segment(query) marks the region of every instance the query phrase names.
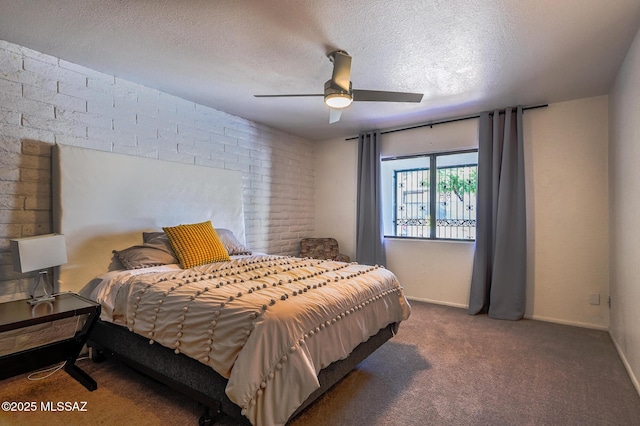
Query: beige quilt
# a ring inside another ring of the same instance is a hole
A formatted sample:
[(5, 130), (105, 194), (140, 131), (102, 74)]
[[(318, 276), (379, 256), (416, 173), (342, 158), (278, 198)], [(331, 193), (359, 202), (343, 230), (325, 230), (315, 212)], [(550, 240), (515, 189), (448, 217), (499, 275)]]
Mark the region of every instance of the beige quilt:
[[(149, 338), (150, 342), (171, 348), (207, 364), (229, 380), (226, 392), (230, 399), (242, 408), (242, 413), (255, 425), (283, 424), (302, 402), (319, 386), (317, 375), (320, 370), (334, 361), (345, 358), (358, 345), (389, 324), (409, 318), (410, 307), (394, 274), (381, 267), (311, 259), (271, 256), (253, 256), (184, 270), (122, 273), (97, 292), (99, 299), (115, 301), (112, 311), (114, 321), (125, 323), (131, 331)], [(109, 295), (108, 289), (118, 293)]]

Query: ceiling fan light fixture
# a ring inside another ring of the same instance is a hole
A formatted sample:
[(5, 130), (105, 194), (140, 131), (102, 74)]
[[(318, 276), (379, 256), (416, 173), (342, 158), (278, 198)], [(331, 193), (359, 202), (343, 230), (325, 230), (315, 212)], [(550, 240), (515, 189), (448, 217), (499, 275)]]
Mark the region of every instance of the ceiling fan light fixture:
[(339, 121), (342, 113), (342, 110), (350, 106), (353, 101), (398, 102), (411, 102), (418, 103), (422, 101), (423, 94), (415, 93), (368, 90), (355, 90), (352, 88), (351, 75), (351, 57), (344, 51), (335, 51), (327, 55), (334, 65), (331, 79), (324, 83), (324, 94), (300, 94), (278, 95), (253, 95), (257, 97), (294, 97), (323, 96), (324, 102), (329, 108), (329, 123), (335, 123)]
[(348, 107), (353, 101), (352, 97), (347, 93), (331, 93), (324, 96), (324, 101), (327, 107), (340, 109)]

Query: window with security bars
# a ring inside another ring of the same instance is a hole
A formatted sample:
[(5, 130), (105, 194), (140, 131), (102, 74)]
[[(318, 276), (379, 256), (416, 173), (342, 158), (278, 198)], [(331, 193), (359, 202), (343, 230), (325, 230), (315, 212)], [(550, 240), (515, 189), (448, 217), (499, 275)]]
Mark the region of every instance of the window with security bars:
[[(477, 150), (453, 153), (434, 154), (404, 158), (385, 159), (382, 164), (383, 186), (383, 201), (385, 208), (383, 215), (385, 235), (403, 237), (464, 240), (475, 240), (476, 228)], [(390, 178), (392, 183), (388, 184)]]
[(424, 169), (402, 170), (395, 171), (395, 175), (394, 179), (395, 183), (395, 235), (409, 237), (430, 237), (430, 169)]

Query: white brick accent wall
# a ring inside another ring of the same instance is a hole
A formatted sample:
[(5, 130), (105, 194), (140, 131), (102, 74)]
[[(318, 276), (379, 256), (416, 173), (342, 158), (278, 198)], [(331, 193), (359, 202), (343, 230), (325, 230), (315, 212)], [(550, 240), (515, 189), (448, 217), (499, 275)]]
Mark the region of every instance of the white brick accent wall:
[(275, 254), (296, 255), (300, 238), (313, 234), (314, 225), (314, 148), (312, 142), (244, 119), (16, 45), (0, 40), (0, 302), (27, 297), (27, 291), (33, 277), (13, 272), (8, 239), (52, 232), (51, 195), (51, 145), (59, 143), (183, 163), (242, 171), (247, 245), (253, 250)]

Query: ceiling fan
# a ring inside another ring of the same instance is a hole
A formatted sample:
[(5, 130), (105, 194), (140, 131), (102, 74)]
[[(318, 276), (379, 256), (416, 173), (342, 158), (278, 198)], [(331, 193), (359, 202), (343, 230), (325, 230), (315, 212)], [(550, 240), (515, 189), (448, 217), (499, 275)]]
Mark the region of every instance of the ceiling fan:
[(271, 95), (253, 95), (256, 97), (298, 97), (323, 96), (325, 104), (329, 107), (330, 111), (329, 123), (334, 123), (339, 121), (343, 109), (349, 106), (353, 101), (396, 102), (409, 102), (418, 103), (422, 100), (423, 94), (416, 93), (364, 90), (352, 89), (352, 84), (350, 80), (351, 62), (351, 56), (344, 51), (338, 50), (327, 55), (334, 65), (332, 78), (324, 84), (324, 94), (293, 94)]

